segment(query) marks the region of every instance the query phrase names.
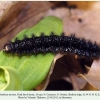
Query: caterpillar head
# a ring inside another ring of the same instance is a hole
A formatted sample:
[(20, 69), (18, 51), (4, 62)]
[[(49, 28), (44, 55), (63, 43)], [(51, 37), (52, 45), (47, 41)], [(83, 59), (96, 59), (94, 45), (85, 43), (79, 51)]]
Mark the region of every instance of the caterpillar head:
[(11, 53), (12, 49), (11, 45), (9, 44), (5, 44), (7, 45), (4, 45), (3, 51), (7, 53)]

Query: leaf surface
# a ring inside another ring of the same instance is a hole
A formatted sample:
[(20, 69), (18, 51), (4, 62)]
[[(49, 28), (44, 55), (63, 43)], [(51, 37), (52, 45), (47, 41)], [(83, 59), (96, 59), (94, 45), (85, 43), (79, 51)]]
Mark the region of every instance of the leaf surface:
[(96, 61), (95, 59), (88, 73), (83, 75), (84, 74), (79, 74), (79, 76), (83, 77), (89, 84), (99, 90), (100, 90), (100, 60)]
[[(30, 90), (34, 88), (43, 81), (49, 71), (51, 64), (55, 55), (55, 54), (50, 53), (44, 54), (33, 55), (27, 56), (18, 57), (17, 55), (14, 56), (10, 54), (6, 54), (1, 51), (0, 54), (1, 59), (0, 60), (0, 66), (10, 66), (16, 69), (18, 72), (21, 78), (23, 85), (24, 90)], [(57, 35), (60, 35), (61, 34), (63, 30), (62, 26), (62, 22), (59, 18), (51, 16), (49, 16), (47, 17), (42, 20), (37, 24), (33, 27), (29, 29), (26, 29), (20, 32), (13, 40), (12, 39), (13, 42), (16, 37), (21, 40), (23, 39), (26, 34), (27, 37), (31, 37), (34, 32), (35, 37), (36, 36), (40, 36), (42, 32), (43, 33), (46, 35), (50, 35), (52, 31), (53, 32)]]

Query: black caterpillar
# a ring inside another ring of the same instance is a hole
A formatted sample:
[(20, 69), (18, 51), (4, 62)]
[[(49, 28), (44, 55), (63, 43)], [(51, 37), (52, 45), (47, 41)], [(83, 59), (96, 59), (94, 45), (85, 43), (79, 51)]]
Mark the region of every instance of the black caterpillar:
[(82, 39), (76, 38), (74, 34), (73, 34), (70, 36), (64, 36), (63, 34), (60, 36), (54, 35), (53, 33), (49, 36), (45, 36), (42, 34), (41, 36), (37, 37), (36, 38), (33, 34), (31, 38), (28, 38), (26, 37), (22, 40), (20, 40), (16, 39), (15, 42), (10, 42), (10, 43), (5, 45), (3, 50), (5, 51), (3, 52), (10, 53), (14, 53), (12, 54), (17, 53), (19, 55), (25, 54), (36, 53), (34, 54), (39, 53), (43, 52), (42, 53), (50, 52), (55, 53), (60, 53), (58, 52), (63, 53), (68, 52), (79, 55), (80, 56), (91, 57), (95, 58), (99, 57), (100, 53), (100, 48), (98, 44), (97, 46), (96, 42), (94, 43), (88, 40), (87, 42), (85, 39)]

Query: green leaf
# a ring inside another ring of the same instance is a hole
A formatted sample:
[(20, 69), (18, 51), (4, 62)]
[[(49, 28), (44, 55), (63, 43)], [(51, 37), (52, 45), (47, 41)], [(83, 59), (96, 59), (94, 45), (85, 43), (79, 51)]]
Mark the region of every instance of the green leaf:
[[(36, 55), (26, 56), (18, 57), (17, 55), (13, 56), (10, 54), (6, 54), (1, 51), (0, 54), (1, 59), (0, 60), (0, 66), (11, 66), (17, 70), (18, 71), (22, 81), (24, 90), (30, 90), (34, 88), (42, 82), (45, 78), (48, 73), (52, 62), (55, 55), (55, 54), (50, 53), (44, 54), (40, 54)], [(12, 40), (13, 42), (16, 37), (21, 40), (23, 39), (26, 34), (27, 37), (31, 37), (33, 32), (35, 36), (40, 36), (42, 32), (43, 33), (46, 35), (50, 35), (52, 31), (53, 32), (57, 35), (61, 35), (61, 34), (63, 31), (62, 25), (62, 21), (58, 18), (53, 16), (49, 16), (47, 17), (42, 20), (37, 24), (31, 28), (23, 30)]]
[(22, 82), (20, 77), (17, 71), (16, 69), (15, 71), (15, 69), (11, 67), (7, 67), (6, 65), (6, 67), (0, 66), (0, 90), (22, 90), (23, 88)]

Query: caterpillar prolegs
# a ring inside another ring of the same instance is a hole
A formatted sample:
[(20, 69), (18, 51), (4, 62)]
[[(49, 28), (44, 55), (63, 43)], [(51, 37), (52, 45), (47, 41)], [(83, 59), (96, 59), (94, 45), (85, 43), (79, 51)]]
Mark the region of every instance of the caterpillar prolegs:
[(53, 32), (50, 36), (46, 36), (42, 34), (41, 36), (34, 36), (33, 34), (31, 38), (26, 37), (22, 40), (18, 40), (17, 38), (14, 42), (11, 42), (5, 45), (3, 50), (5, 51), (3, 52), (10, 53), (17, 53), (18, 55), (27, 54), (33, 53), (34, 54), (43, 52), (42, 53), (50, 52), (55, 53), (63, 53), (68, 52), (79, 55), (80, 56), (91, 57), (95, 58), (99, 57), (100, 53), (100, 48), (98, 44), (97, 46), (96, 42), (94, 43), (92, 43), (92, 42), (88, 40), (82, 39), (75, 37), (74, 33), (69, 36), (64, 36), (63, 34), (60, 36), (54, 35), (54, 34)]

